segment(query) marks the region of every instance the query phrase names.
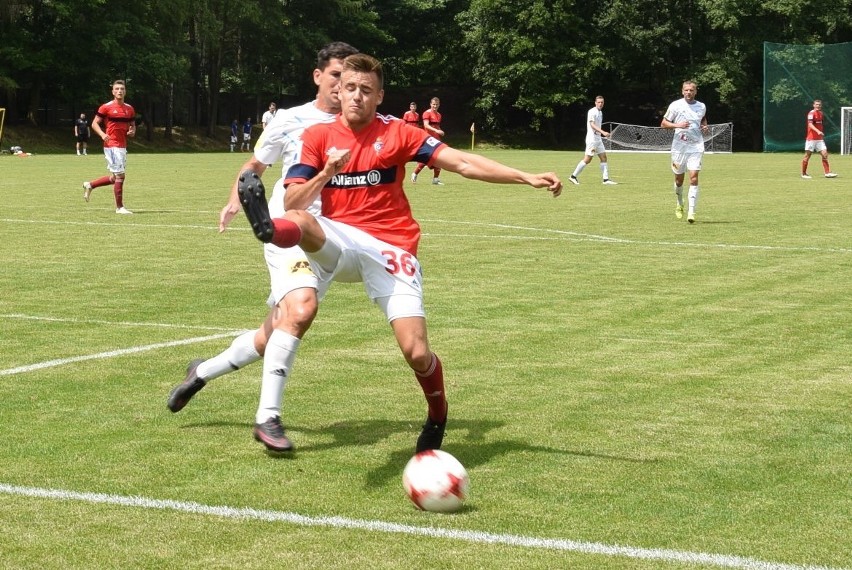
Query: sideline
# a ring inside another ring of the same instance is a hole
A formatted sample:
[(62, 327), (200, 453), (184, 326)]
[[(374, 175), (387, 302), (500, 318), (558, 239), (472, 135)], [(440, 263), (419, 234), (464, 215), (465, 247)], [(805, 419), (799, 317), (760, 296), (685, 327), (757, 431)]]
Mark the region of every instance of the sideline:
[(663, 549), (654, 549), (559, 539), (546, 539), (516, 535), (424, 527), (378, 521), (352, 519), (341, 517), (311, 517), (288, 512), (219, 506), (210, 506), (192, 502), (151, 499), (143, 497), (69, 491), (19, 486), (0, 483), (0, 494), (23, 496), (42, 499), (80, 501), (95, 504), (105, 504), (129, 507), (166, 510), (226, 518), (279, 522), (303, 526), (324, 527), (421, 536), (462, 541), (483, 544), (496, 544), (509, 546), (574, 552), (584, 554), (662, 561), (750, 570), (844, 570), (848, 569), (778, 563), (737, 556)]

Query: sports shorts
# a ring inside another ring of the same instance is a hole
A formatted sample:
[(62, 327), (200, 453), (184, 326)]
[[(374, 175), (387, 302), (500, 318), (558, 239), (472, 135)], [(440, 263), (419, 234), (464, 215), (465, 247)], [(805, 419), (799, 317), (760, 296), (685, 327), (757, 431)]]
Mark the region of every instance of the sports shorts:
[(805, 147), (806, 151), (822, 153), (827, 148), (825, 144), (824, 140), (806, 140)]
[(318, 215), (317, 220), (326, 235), (326, 242), (318, 252), (307, 252), (307, 256), (320, 284), (332, 281), (349, 282), (362, 282), (367, 296), (383, 310), (388, 322), (405, 317), (425, 317), (423, 297), (421, 266), (415, 256), (400, 248), (389, 244), (353, 227)]
[(674, 174), (683, 174), (687, 171), (701, 171), (703, 152), (679, 152), (673, 151), (671, 154), (671, 166)]
[(111, 147), (104, 147), (104, 154), (108, 167), (108, 171), (114, 174), (124, 173), (126, 169), (127, 148)]
[(602, 140), (598, 140), (590, 143), (586, 143), (586, 149), (585, 154), (588, 156), (593, 156), (597, 154), (605, 154), (606, 150)]

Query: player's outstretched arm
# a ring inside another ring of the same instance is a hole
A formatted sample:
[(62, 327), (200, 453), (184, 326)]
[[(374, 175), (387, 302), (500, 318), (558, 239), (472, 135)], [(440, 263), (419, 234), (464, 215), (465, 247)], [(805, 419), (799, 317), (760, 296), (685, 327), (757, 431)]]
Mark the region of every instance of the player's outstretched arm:
[(234, 182), (231, 189), (228, 201), (220, 212), (219, 225), (219, 233), (224, 232), (232, 220), (241, 210), (241, 205), (238, 194), (239, 177), (245, 170), (249, 169), (255, 172), (260, 177), (269, 166), (259, 161), (253, 155), (240, 169), (237, 178)]
[(537, 188), (547, 188), (555, 197), (560, 195), (562, 190), (562, 182), (556, 174), (551, 172), (538, 174), (533, 174), (522, 171), (479, 155), (462, 151), (450, 147), (446, 147), (440, 150), (434, 161), (435, 166), (457, 173), (466, 178), (494, 183), (519, 184), (524, 184)]

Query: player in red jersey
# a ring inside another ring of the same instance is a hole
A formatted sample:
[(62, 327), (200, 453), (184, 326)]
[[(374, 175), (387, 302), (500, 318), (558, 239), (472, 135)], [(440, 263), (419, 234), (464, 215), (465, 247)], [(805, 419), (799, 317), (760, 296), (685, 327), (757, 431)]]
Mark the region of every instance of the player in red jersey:
[(409, 104), (409, 110), (404, 113), (402, 119), (406, 124), (413, 126), (418, 127), (420, 123), (420, 116), (417, 112), (417, 105), (414, 101)]
[(104, 153), (110, 174), (94, 180), (83, 182), (84, 198), (88, 203), (93, 189), (102, 186), (113, 184), (114, 194), (117, 214), (132, 214), (123, 205), (123, 188), (125, 176), (127, 149), (127, 138), (135, 136), (136, 128), (134, 119), (135, 113), (133, 107), (125, 102), (126, 86), (124, 80), (115, 80), (112, 85), (113, 100), (100, 106), (92, 123), (92, 130), (104, 141)]
[[(287, 172), (284, 218), (271, 219), (260, 178), (248, 170), (241, 179), (239, 193), (243, 208), (258, 238), (283, 248), (298, 245), (306, 252), (312, 269), (320, 281), (362, 281), (369, 298), (383, 309), (405, 358), (422, 389), (428, 405), (428, 416), (417, 441), (416, 451), (441, 448), (447, 419), (447, 409), (442, 366), (428, 343), (422, 286), (423, 278), (417, 255), (420, 231), (403, 190), (406, 163), (413, 161), (450, 170), (467, 178), (497, 183), (512, 183), (547, 189), (555, 197), (562, 192), (562, 183), (554, 173), (530, 174), (480, 156), (452, 149), (423, 130), (375, 113), (384, 96), (382, 64), (366, 54), (355, 54), (344, 59), (340, 95), (342, 112), (333, 122), (311, 126), (303, 132), (300, 160)], [(322, 215), (314, 216), (304, 210), (319, 196), (322, 200)]]
[(813, 101), (813, 109), (808, 113), (807, 120), (806, 140), (805, 147), (805, 155), (802, 161), (802, 166), (801, 175), (803, 179), (811, 179), (811, 176), (807, 174), (809, 160), (813, 152), (817, 152), (821, 154), (824, 173), (825, 178), (835, 178), (838, 174), (831, 172), (828, 159), (828, 152), (824, 140), (824, 132), (822, 106), (822, 101), (818, 99)]
[[(440, 101), (438, 97), (433, 97), (430, 101), (430, 109), (423, 113), (423, 128), (435, 138), (439, 140), (443, 138), (444, 132), (441, 128), (441, 124), (442, 116), (438, 110), (440, 106)], [(416, 183), (418, 174), (428, 165), (419, 162), (411, 176), (411, 182)], [(432, 167), (433, 173), (432, 185), (443, 185), (440, 179), (440, 168)]]

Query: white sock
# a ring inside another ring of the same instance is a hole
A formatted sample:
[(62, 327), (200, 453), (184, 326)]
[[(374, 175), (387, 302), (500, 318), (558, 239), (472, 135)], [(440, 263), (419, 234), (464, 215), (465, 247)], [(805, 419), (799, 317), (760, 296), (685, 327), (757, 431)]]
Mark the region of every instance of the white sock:
[(697, 205), (698, 198), (699, 192), (699, 186), (695, 185), (689, 187), (688, 196), (688, 212), (693, 213), (695, 212)]
[(284, 390), (295, 360), (300, 343), (299, 339), (279, 329), (275, 329), (269, 338), (264, 357), (262, 382), (259, 403), (256, 415), (256, 423), (262, 423), (275, 416), (280, 416)]
[(602, 173), (602, 178), (603, 180), (607, 180), (609, 179), (608, 170), (608, 163), (604, 162), (601, 162), (600, 167), (600, 169)]
[(573, 173), (572, 174), (575, 178), (579, 176), (586, 166), (585, 162), (581, 160), (576, 167)]
[(677, 203), (678, 206), (683, 206), (682, 186), (679, 186), (675, 185), (674, 190), (676, 195)]
[(254, 339), (256, 331), (248, 331), (235, 338), (227, 349), (215, 356), (205, 361), (199, 365), (196, 372), (199, 377), (207, 381), (231, 372), (257, 361), (261, 358), (254, 346)]

